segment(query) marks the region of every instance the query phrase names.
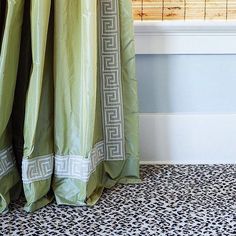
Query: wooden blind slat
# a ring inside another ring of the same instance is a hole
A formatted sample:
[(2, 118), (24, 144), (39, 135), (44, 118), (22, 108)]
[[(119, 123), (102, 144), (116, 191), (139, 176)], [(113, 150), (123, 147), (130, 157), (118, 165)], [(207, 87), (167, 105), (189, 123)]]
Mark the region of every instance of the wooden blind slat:
[(163, 13), (163, 19), (166, 20), (171, 19), (176, 20), (184, 18), (184, 4), (185, 4), (183, 0), (167, 0), (164, 2)]
[(133, 13), (134, 19), (139, 20), (201, 20), (236, 20), (236, 0), (132, 0), (133, 4)]
[(186, 1), (186, 15), (185, 19), (189, 20), (194, 19), (198, 20), (203, 19), (204, 19), (205, 13), (205, 0), (198, 0), (196, 3), (196, 0), (190, 0)]

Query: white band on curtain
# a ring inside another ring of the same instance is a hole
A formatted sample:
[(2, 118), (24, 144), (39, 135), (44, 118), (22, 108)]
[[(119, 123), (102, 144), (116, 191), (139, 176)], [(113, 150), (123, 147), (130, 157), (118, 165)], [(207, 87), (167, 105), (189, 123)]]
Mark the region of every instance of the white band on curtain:
[(0, 179), (9, 173), (15, 166), (15, 160), (13, 152), (12, 147), (9, 147), (5, 149), (0, 151)]
[(49, 154), (51, 155), (48, 155), (36, 157), (32, 159), (23, 158), (22, 165), (22, 179), (23, 183), (31, 183), (36, 181), (45, 180), (50, 178), (53, 172), (53, 154)]
[[(92, 172), (94, 172), (99, 163), (104, 160), (104, 143), (105, 142), (101, 141), (94, 146), (88, 157), (81, 156), (77, 155), (55, 155), (55, 168), (54, 173), (55, 177), (60, 178), (72, 178), (80, 180), (87, 183)], [(22, 177), (23, 183), (28, 184), (37, 181), (49, 179), (53, 173), (53, 169), (54, 157), (51, 153), (51, 155), (41, 156), (30, 159), (24, 158), (22, 164)]]
[(99, 33), (100, 57), (100, 68), (101, 88), (102, 108), (105, 152), (106, 160), (125, 160), (125, 151), (124, 118), (121, 76), (120, 45), (119, 20), (119, 4), (118, 0), (99, 0), (100, 8), (100, 22)]
[(64, 156), (56, 155), (55, 158), (55, 176), (59, 178), (73, 178), (78, 179), (84, 182), (87, 182), (92, 172), (94, 172), (99, 163), (104, 160), (104, 141), (97, 143), (90, 153), (88, 157), (89, 158), (82, 157), (84, 156), (74, 155), (62, 155)]

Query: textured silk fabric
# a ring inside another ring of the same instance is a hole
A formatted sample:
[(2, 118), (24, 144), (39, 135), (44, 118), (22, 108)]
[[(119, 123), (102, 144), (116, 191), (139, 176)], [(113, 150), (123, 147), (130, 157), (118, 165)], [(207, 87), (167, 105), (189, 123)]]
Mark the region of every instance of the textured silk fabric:
[[(10, 118), (13, 104), (18, 62), (20, 46), (21, 30), (23, 11), (24, 0), (16, 0), (14, 1), (8, 0), (7, 3), (2, 3), (5, 1), (1, 1), (0, 8), (1, 19), (0, 26), (0, 41), (1, 45), (0, 62), (0, 213), (6, 210), (11, 198), (17, 193), (14, 187), (16, 187), (20, 180), (18, 172), (15, 163), (12, 148), (12, 137), (11, 122)], [(3, 13), (4, 17), (1, 17)]]
[[(7, 0), (7, 6), (0, 5), (0, 18), (7, 22), (0, 22), (4, 37), (1, 42), (0, 73), (0, 205), (1, 211), (5, 211), (10, 201), (11, 190), (15, 186), (19, 193), (21, 180), (26, 200), (25, 211), (34, 211), (46, 205), (55, 197), (58, 204), (79, 206), (80, 205), (94, 205), (101, 195), (104, 187), (110, 188), (117, 183), (139, 183), (139, 162), (137, 84), (135, 77), (135, 58), (131, 1), (127, 0), (50, 0), (13, 1)], [(6, 19), (2, 14), (7, 10)]]

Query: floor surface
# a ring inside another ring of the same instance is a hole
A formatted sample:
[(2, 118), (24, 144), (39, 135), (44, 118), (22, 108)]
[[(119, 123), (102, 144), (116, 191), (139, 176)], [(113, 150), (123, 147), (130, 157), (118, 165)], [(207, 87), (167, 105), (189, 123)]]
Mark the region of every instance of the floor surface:
[(0, 235), (74, 235), (78, 236), (101, 235), (148, 235), (167, 236), (184, 235), (193, 236), (197, 235), (210, 236), (217, 236), (236, 235), (236, 165), (163, 165), (149, 166), (145, 165), (141, 167), (142, 184), (132, 185), (118, 185), (114, 188), (105, 190), (101, 200), (93, 207), (80, 207), (58, 206), (54, 203), (43, 208), (32, 214), (24, 212), (22, 208), (23, 204), (22, 200), (14, 203), (10, 205), (10, 211), (6, 214), (0, 217)]

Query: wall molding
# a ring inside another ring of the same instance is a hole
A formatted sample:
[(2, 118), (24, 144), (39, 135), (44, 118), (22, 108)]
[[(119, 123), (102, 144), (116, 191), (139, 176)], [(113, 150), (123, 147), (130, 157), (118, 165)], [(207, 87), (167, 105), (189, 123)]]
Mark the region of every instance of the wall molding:
[(140, 113), (140, 133), (141, 155), (141, 163), (146, 164), (236, 164), (236, 113), (176, 113), (172, 114), (152, 113)]
[(236, 21), (143, 21), (145, 22), (135, 21), (134, 24), (136, 47), (136, 54), (236, 54)]

